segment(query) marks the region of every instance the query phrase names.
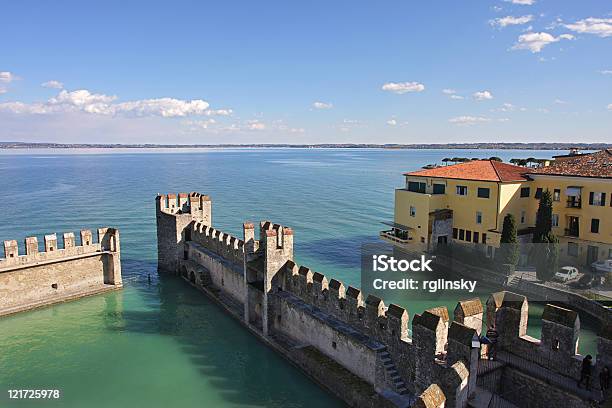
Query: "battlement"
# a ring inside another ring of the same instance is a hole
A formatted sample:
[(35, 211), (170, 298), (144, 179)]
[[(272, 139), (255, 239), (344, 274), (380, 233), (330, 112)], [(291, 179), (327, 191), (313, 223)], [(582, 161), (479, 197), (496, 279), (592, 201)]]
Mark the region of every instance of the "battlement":
[[(499, 344), (502, 349), (525, 360), (536, 363), (541, 366), (561, 374), (579, 379), (581, 362), (584, 356), (578, 353), (580, 330), (580, 319), (578, 313), (572, 310), (550, 304), (545, 305), (542, 317), (542, 323), (540, 339), (527, 335), (529, 307), (526, 297), (510, 292), (499, 292), (491, 295), (487, 301), (487, 319), (492, 319), (496, 330), (499, 334)], [(598, 345), (597, 361), (602, 363), (608, 359), (612, 342), (600, 337)]]
[(177, 193), (159, 194), (156, 198), (156, 208), (158, 212), (163, 212), (169, 214), (181, 214), (194, 213), (200, 211), (210, 212), (211, 204), (210, 196), (195, 192), (191, 192), (189, 193)]
[(56, 233), (45, 235), (43, 239), (44, 244), (41, 250), (38, 238), (34, 236), (26, 237), (24, 241), (24, 247), (25, 253), (21, 253), (19, 246), (16, 240), (4, 240), (4, 258), (0, 258), (0, 269), (18, 266), (25, 266), (33, 263), (70, 257), (91, 253), (106, 251), (115, 252), (119, 252), (119, 230), (112, 228), (99, 228), (97, 231), (97, 242), (94, 242), (91, 230), (80, 230), (80, 241), (77, 246), (74, 232), (69, 232), (63, 233), (61, 246), (58, 242), (58, 238)]
[(209, 226), (202, 223), (196, 222), (190, 226), (191, 230), (191, 240), (197, 243), (208, 250), (218, 255), (235, 263), (242, 263), (244, 254), (244, 241), (238, 238)]
[(118, 229), (105, 227), (97, 229), (97, 240), (94, 242), (92, 230), (81, 230), (79, 235), (80, 239), (77, 244), (74, 232), (65, 232), (59, 236), (55, 233), (45, 235), (41, 241), (35, 236), (25, 237), (22, 251), (16, 240), (4, 240), (4, 258), (0, 258), (0, 316), (10, 314), (120, 288), (122, 284), (120, 256), (120, 238)]

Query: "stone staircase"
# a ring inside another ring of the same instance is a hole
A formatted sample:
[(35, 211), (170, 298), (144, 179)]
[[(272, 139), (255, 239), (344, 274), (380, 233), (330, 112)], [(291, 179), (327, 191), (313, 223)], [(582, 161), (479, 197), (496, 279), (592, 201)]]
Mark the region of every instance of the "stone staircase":
[(402, 379), (392, 359), (390, 354), (386, 348), (386, 347), (378, 351), (378, 355), (385, 371), (385, 376), (388, 380), (389, 385), (391, 385), (393, 389), (391, 390), (400, 395), (405, 395), (409, 394), (409, 392), (404, 381)]
[(514, 275), (507, 281), (506, 286), (507, 288), (512, 289), (518, 288), (519, 285), (521, 281), (521, 277), (517, 276), (518, 275)]

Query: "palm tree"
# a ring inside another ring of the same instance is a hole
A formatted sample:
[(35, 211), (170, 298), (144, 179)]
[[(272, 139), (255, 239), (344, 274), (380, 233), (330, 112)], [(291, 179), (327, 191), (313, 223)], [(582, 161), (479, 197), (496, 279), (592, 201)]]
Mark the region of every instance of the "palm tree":
[(441, 161), (446, 165), (448, 165), (448, 162), (452, 161), (451, 159), (446, 157), (447, 158), (443, 158)]

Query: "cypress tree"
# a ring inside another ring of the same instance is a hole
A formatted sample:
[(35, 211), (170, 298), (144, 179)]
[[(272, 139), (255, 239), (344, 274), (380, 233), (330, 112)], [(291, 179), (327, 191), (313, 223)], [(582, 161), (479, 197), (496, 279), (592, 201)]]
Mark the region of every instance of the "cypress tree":
[(558, 262), (559, 254), (558, 239), (552, 232), (552, 196), (549, 190), (545, 190), (540, 199), (536, 219), (536, 223), (533, 238), (534, 247), (531, 258), (535, 260), (536, 272), (537, 277), (542, 281), (547, 281), (551, 279), (558, 270)]
[(498, 263), (502, 264), (509, 264), (515, 267), (518, 262), (519, 256), (519, 248), (517, 236), (517, 230), (515, 218), (512, 214), (507, 214), (504, 218), (503, 226), (500, 241), (501, 245), (498, 258)]

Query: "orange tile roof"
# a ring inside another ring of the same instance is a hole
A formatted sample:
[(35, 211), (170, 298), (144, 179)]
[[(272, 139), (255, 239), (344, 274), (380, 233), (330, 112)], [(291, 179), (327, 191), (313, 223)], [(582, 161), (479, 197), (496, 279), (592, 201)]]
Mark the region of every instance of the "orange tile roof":
[(536, 175), (540, 174), (547, 175), (557, 175), (583, 177), (612, 178), (612, 149), (606, 149), (594, 153), (578, 155), (573, 157), (565, 157), (561, 160), (556, 160), (549, 166), (532, 170), (531, 173)]
[(513, 165), (492, 160), (476, 160), (472, 161), (448, 166), (441, 166), (436, 168), (404, 173), (407, 176), (414, 176), (470, 180), (500, 182), (521, 181), (529, 180), (525, 175), (529, 170), (524, 167)]

